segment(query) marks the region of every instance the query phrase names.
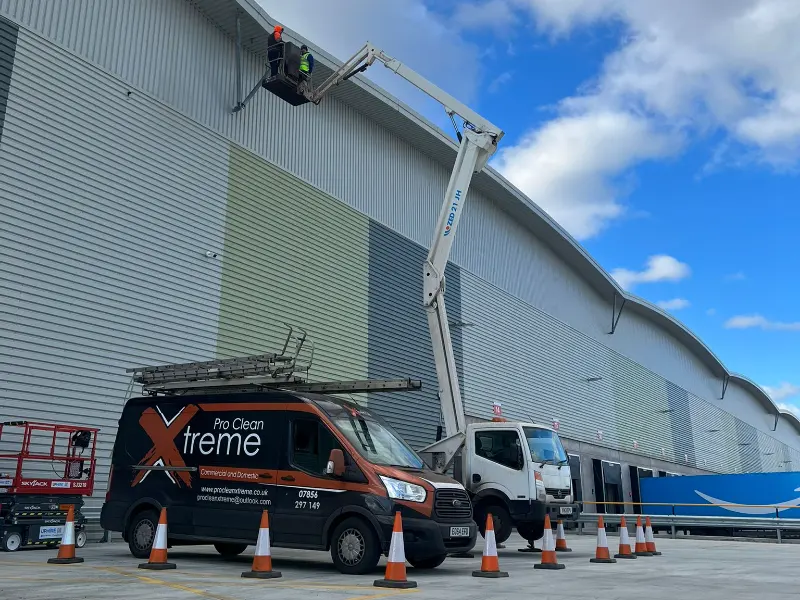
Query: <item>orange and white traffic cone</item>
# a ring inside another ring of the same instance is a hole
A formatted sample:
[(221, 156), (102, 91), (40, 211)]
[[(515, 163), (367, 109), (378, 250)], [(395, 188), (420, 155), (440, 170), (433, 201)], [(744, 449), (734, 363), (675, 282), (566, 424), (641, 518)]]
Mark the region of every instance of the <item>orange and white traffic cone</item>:
[(627, 526), (624, 516), (622, 515), (620, 525), (620, 536), (619, 553), (614, 555), (615, 558), (630, 559), (637, 559), (636, 555), (632, 553)]
[(662, 553), (656, 550), (656, 547), (651, 523), (649, 515), (646, 519), (645, 538), (647, 551), (653, 555), (658, 556), (662, 554)]
[(148, 562), (139, 564), (137, 568), (155, 570), (159, 570), (176, 569), (176, 564), (167, 562), (167, 522), (166, 509), (164, 506), (161, 510), (159, 521), (154, 538)]
[(403, 532), (400, 513), (398, 510), (395, 515), (388, 559), (384, 579), (374, 581), (374, 586), (379, 587), (396, 588), (400, 588), (404, 589), (417, 587), (417, 582), (413, 581), (407, 580), (406, 573)]
[(641, 520), (641, 516), (637, 517), (636, 530), (635, 555), (638, 556), (652, 556), (652, 554), (647, 550), (647, 546)]
[(558, 519), (557, 524), (556, 547), (556, 552), (570, 552), (573, 550), (571, 548), (567, 547), (567, 543), (564, 529), (562, 520)]
[(566, 565), (557, 563), (555, 544), (549, 515), (545, 515), (545, 523), (541, 554), (542, 554), (541, 562), (533, 566), (537, 569), (564, 569)]
[(66, 521), (64, 526), (64, 530), (58, 552), (57, 557), (48, 559), (47, 563), (54, 564), (69, 564), (84, 563), (84, 558), (75, 556), (75, 543), (74, 506), (70, 505), (68, 509)]
[(497, 578), (509, 576), (508, 572), (500, 571), (495, 535), (491, 513), (488, 513), (484, 538), (485, 542), (481, 565), (481, 569), (473, 571), (472, 575), (476, 577)]
[(606, 532), (604, 525), (603, 517), (601, 515), (598, 519), (597, 533), (596, 556), (590, 559), (590, 562), (595, 563), (616, 563), (616, 559), (610, 557)]
[(272, 569), (268, 512), (265, 508), (262, 513), (261, 521), (256, 546), (255, 555), (253, 561), (251, 570), (240, 573), (242, 578), (256, 578), (263, 579), (278, 578), (282, 576), (281, 572)]

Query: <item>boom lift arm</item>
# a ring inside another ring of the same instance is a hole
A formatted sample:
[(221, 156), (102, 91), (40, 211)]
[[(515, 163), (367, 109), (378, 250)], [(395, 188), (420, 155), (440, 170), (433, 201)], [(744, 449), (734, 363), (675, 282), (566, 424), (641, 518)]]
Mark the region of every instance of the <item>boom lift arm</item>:
[(445, 283), (444, 274), (473, 174), (480, 172), (497, 149), (497, 145), (504, 134), (502, 130), (408, 67), (368, 42), (317, 88), (306, 93), (307, 99), (316, 104), (336, 85), (365, 70), (377, 60), (443, 105), (455, 126), (455, 113), (465, 120), (463, 134), (456, 129), (460, 146), (439, 215), (430, 249), (424, 267), (424, 306), (426, 310), (434, 355), (442, 414), (444, 419), (446, 438), (421, 450), (433, 454), (435, 459), (434, 467), (440, 471), (446, 470), (465, 441), (466, 422), (444, 299)]

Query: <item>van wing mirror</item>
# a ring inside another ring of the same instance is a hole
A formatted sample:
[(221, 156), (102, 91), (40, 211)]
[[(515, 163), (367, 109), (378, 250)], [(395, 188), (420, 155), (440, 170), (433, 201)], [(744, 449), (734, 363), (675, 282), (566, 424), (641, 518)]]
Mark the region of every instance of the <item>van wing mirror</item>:
[(331, 474), (335, 476), (342, 476), (345, 472), (345, 466), (344, 455), (341, 449), (332, 449), (330, 453), (328, 463), (326, 469), (326, 474)]

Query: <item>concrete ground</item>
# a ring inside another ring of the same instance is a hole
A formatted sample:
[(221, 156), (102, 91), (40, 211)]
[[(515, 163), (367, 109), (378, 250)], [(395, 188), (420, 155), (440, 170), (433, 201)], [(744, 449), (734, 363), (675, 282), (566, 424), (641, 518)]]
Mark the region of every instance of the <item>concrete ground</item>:
[[(557, 554), (566, 569), (555, 571), (533, 569), (541, 555), (517, 552), (526, 544), (515, 535), (499, 551), (500, 567), (511, 575), (504, 579), (472, 578), (471, 571), (480, 567), (483, 540), (479, 537), (474, 559), (450, 558), (434, 571), (419, 572), (407, 565), (408, 578), (418, 582), (416, 590), (395, 590), (373, 587), (373, 580), (383, 576), (384, 560), (376, 572), (367, 576), (344, 576), (334, 569), (328, 553), (273, 548), (273, 568), (282, 572), (282, 578), (270, 580), (242, 579), (239, 573), (250, 568), (253, 546), (235, 560), (225, 561), (210, 547), (172, 548), (168, 559), (178, 565), (175, 571), (140, 570), (124, 543), (89, 543), (77, 553), (86, 559), (81, 565), (60, 566), (47, 564), (47, 559), (56, 555), (56, 550), (34, 549), (0, 554), (0, 598), (20, 600), (127, 599), (133, 600), (206, 598), (220, 600), (250, 600), (256, 596), (289, 599), (364, 600), (409, 595), (417, 600), (455, 598), (459, 600), (505, 598), (629, 600), (669, 600), (701, 597), (705, 600), (778, 599), (796, 597), (796, 571), (800, 558), (800, 545), (657, 538), (657, 546), (663, 556), (621, 560), (614, 564), (590, 564), (595, 551), (596, 536), (568, 534), (568, 544), (574, 552)], [(608, 535), (612, 554), (617, 551), (618, 537)]]

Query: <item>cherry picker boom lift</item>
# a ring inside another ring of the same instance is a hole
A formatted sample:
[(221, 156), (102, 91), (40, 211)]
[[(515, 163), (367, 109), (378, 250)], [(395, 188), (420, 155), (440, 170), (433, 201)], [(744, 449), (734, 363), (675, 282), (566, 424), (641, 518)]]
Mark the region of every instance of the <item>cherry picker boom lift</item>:
[[(421, 449), (421, 453), (431, 455), (435, 471), (444, 472), (453, 466), (455, 478), (463, 483), (472, 498), (475, 518), (483, 533), (487, 513), (492, 513), (497, 541), (502, 542), (510, 536), (512, 525), (531, 543), (542, 536), (545, 515), (548, 511), (553, 518), (577, 518), (578, 511), (573, 496), (569, 462), (557, 433), (552, 428), (532, 423), (512, 423), (497, 417), (490, 423), (467, 424), (461, 396), (444, 298), (445, 288), (445, 271), (473, 175), (482, 171), (505, 134), (501, 129), (399, 61), (368, 42), (315, 90), (309, 81), (300, 92), (311, 102), (317, 104), (335, 86), (364, 71), (376, 60), (443, 105), (455, 128), (460, 146), (439, 214), (430, 249), (423, 267), (423, 302), (428, 321), (437, 375), (439, 398), (447, 437)], [(463, 133), (458, 130), (454, 114), (464, 119)], [(460, 451), (465, 448), (459, 460), (455, 460)]]

